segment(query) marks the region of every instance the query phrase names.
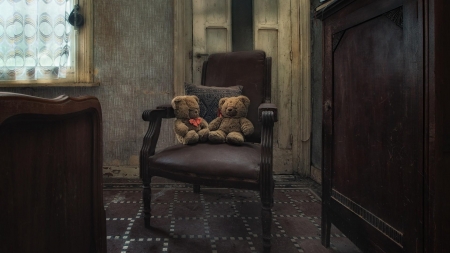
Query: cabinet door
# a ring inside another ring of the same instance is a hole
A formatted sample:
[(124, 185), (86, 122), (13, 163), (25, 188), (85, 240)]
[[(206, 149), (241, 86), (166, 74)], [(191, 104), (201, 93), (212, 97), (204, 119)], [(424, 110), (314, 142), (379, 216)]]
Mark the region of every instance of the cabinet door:
[(324, 184), (323, 215), (324, 234), (329, 230), (330, 222), (334, 224), (364, 251), (407, 252), (423, 251), (423, 167), (424, 141), (423, 130), (424, 101), (422, 75), (422, 51), (420, 19), (416, 1), (374, 1), (364, 0), (354, 2), (338, 12), (325, 21), (324, 106)]

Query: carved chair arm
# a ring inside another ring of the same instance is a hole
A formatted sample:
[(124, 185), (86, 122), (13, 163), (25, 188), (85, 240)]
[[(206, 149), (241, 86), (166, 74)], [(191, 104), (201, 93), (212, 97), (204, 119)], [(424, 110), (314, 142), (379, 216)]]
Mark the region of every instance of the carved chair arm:
[(259, 106), (259, 119), (261, 123), (262, 127), (261, 132), (261, 160), (259, 180), (260, 182), (260, 190), (261, 198), (263, 206), (273, 206), (273, 191), (274, 187), (273, 174), (273, 127), (275, 122), (277, 122), (277, 108), (274, 104), (264, 103)]
[(155, 151), (160, 132), (162, 118), (173, 118), (175, 117), (173, 108), (169, 105), (162, 105), (152, 110), (145, 110), (142, 115), (142, 119), (149, 122), (148, 129), (143, 139), (142, 147), (140, 153), (140, 177), (146, 181), (147, 175), (147, 163), (148, 157), (155, 154)]
[(277, 114), (277, 107), (275, 104), (269, 103), (261, 103), (258, 109), (259, 120), (263, 125), (264, 123), (262, 120), (262, 113), (265, 111), (272, 111), (273, 113), (273, 122), (277, 122), (278, 121)]

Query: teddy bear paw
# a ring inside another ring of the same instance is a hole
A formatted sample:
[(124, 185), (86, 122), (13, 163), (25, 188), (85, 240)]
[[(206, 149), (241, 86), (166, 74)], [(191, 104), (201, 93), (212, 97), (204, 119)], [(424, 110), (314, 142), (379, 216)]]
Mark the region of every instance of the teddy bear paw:
[(221, 143), (225, 142), (225, 136), (222, 132), (218, 131), (210, 131), (208, 137), (209, 141), (213, 143)]
[(185, 136), (183, 142), (183, 144), (187, 145), (190, 144), (194, 144), (198, 142), (199, 140), (199, 135), (193, 130), (189, 131)]
[(231, 144), (238, 145), (242, 145), (244, 142), (244, 138), (242, 134), (237, 132), (232, 132), (228, 134), (226, 138), (226, 142)]
[(199, 138), (199, 142), (204, 142), (208, 141), (209, 131), (209, 129), (203, 129), (199, 131), (198, 132)]

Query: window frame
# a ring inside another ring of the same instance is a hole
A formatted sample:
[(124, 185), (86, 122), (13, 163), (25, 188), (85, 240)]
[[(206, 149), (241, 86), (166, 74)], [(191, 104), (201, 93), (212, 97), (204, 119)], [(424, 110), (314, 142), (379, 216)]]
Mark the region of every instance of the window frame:
[(85, 20), (84, 26), (78, 29), (78, 35), (76, 60), (77, 63), (76, 70), (73, 77), (68, 80), (62, 79), (29, 80), (5, 81), (0, 81), (0, 87), (44, 87), (48, 86), (57, 87), (73, 87), (82, 86), (86, 87), (93, 86), (99, 86), (99, 82), (94, 82), (93, 51), (93, 28), (94, 24), (93, 5), (93, 0), (78, 0), (81, 8), (81, 13)]

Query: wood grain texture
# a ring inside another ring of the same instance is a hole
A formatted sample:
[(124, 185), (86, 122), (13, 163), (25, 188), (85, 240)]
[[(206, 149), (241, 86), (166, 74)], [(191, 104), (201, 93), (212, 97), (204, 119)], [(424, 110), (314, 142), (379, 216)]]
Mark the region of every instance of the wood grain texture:
[(298, 166), (293, 170), (302, 175), (307, 176), (311, 175), (311, 112), (311, 38), (310, 15), (309, 11), (310, 7), (310, 1), (293, 1), (291, 6), (292, 24), (292, 51), (293, 55), (292, 64), (292, 78), (291, 82), (292, 106), (291, 110), (293, 143), (292, 142), (293, 160), (293, 164)]
[(231, 0), (221, 1), (223, 0), (215, 0), (211, 1), (207, 0), (192, 0), (192, 13), (193, 21), (192, 25), (193, 39), (193, 55), (192, 59), (193, 63), (193, 78), (192, 82), (195, 84), (200, 85), (201, 81), (202, 65), (209, 54), (221, 52), (228, 52), (232, 50), (231, 45), (232, 34), (231, 29)]
[(428, 22), (425, 23), (426, 31), (425, 41), (426, 45), (429, 50), (426, 55), (426, 66), (425, 70), (427, 87), (426, 91), (428, 99), (428, 110), (427, 119), (429, 123), (427, 130), (427, 139), (429, 143), (427, 150), (429, 156), (425, 163), (428, 173), (426, 179), (427, 184), (430, 186), (426, 194), (426, 204), (429, 208), (425, 214), (425, 224), (427, 224), (425, 234), (429, 235), (426, 239), (425, 246), (426, 252), (442, 252), (446, 251), (448, 241), (450, 240), (450, 205), (447, 200), (450, 193), (450, 186), (447, 180), (450, 176), (450, 134), (448, 130), (450, 127), (450, 103), (447, 101), (450, 96), (450, 76), (448, 73), (448, 66), (450, 66), (450, 51), (448, 48), (450, 41), (449, 31), (450, 25), (447, 21), (450, 8), (450, 3), (447, 1), (435, 0), (424, 1), (427, 12), (425, 12), (425, 18)]
[(291, 63), (291, 15), (290, 10), (291, 6), (284, 1), (276, 0), (267, 0), (265, 1), (254, 1), (254, 15), (255, 49), (264, 50), (268, 56), (272, 58), (272, 100), (280, 109), (279, 123), (275, 128), (274, 136), (277, 141), (277, 147), (281, 149), (291, 149), (292, 143), (291, 106), (292, 106), (291, 75), (292, 68)]
[[(324, 87), (325, 165), (324, 184), (326, 220), (339, 226), (363, 251), (384, 250), (391, 252), (414, 252), (422, 246), (415, 238), (423, 236), (419, 219), (423, 212), (423, 196), (421, 192), (423, 188), (423, 149), (420, 144), (423, 140), (423, 107), (424, 97), (421, 77), (418, 72), (422, 58), (417, 52), (419, 37), (418, 28), (413, 17), (415, 11), (409, 2), (402, 5), (405, 23), (405, 30), (383, 14), (399, 7), (399, 1), (358, 1), (335, 13), (325, 20), (325, 80)], [(384, 230), (385, 227), (391, 227), (401, 234), (401, 238)], [(337, 219), (351, 220), (355, 227), (351, 228)], [(335, 191), (339, 192), (339, 199), (331, 194)], [(324, 224), (324, 231), (329, 224)], [(362, 232), (368, 236), (361, 237)]]
[(45, 99), (8, 93), (0, 93), (0, 160), (3, 175), (0, 179), (0, 199), (3, 203), (0, 212), (0, 226), (5, 232), (0, 240), (0, 252), (106, 252), (106, 238), (105, 215), (103, 205), (102, 162), (102, 115), (99, 101), (94, 97), (70, 98), (64, 95), (54, 99)]
[(450, 10), (450, 5), (441, 0), (379, 1), (364, 0), (360, 1), (341, 1), (338, 6), (330, 6), (334, 11), (324, 21), (324, 145), (322, 244), (329, 246), (330, 225), (334, 224), (365, 252), (444, 252), (449, 238), (450, 216), (450, 205), (444, 199), (448, 198), (450, 191), (447, 183), (450, 153), (447, 147), (449, 142), (448, 127), (449, 106), (446, 100), (449, 94), (447, 69), (450, 57), (448, 27), (444, 14)]

